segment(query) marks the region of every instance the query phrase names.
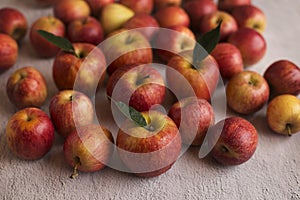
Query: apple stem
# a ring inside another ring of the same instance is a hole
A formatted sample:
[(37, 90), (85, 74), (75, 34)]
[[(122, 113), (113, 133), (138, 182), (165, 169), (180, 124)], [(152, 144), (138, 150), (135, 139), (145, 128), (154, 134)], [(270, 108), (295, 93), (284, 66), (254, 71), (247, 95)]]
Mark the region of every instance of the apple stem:
[(80, 160), (80, 159), (78, 156), (74, 158), (75, 162), (75, 167), (74, 165), (73, 171), (70, 177), (71, 179), (75, 179), (78, 175), (78, 170), (77, 170), (79, 165), (81, 165)]
[(287, 124), (286, 127), (288, 134), (288, 136), (292, 136), (292, 134), (290, 124)]

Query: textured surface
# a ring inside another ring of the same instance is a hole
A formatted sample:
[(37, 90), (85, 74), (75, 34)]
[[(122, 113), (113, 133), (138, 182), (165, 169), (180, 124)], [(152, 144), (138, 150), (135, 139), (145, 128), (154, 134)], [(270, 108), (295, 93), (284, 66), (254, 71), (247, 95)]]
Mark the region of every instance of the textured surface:
[[(13, 156), (8, 149), (5, 140), (5, 128), (8, 118), (17, 110), (9, 103), (5, 90), (5, 86), (8, 76), (16, 69), (28, 65), (32, 65), (39, 69), (46, 77), (49, 89), (49, 97), (43, 109), (48, 112), (49, 98), (57, 92), (52, 80), (51, 71), (52, 59), (37, 59), (29, 43), (27, 34), (26, 40), (22, 42), (18, 62), (13, 68), (0, 76), (0, 199), (74, 199), (78, 200), (85, 199), (232, 199), (300, 199), (300, 134), (288, 138), (274, 134), (267, 127), (265, 117), (265, 108), (251, 117), (246, 117), (257, 127), (259, 134), (259, 144), (257, 150), (252, 159), (242, 165), (234, 167), (223, 167), (215, 163), (211, 158), (198, 159), (198, 148), (190, 148), (167, 173), (155, 178), (143, 179), (110, 168), (106, 168), (102, 171), (94, 173), (81, 173), (77, 179), (73, 180), (68, 178), (72, 169), (65, 163), (62, 152), (62, 139), (57, 136), (55, 144), (47, 156), (40, 160), (31, 162), (20, 160)], [(265, 1), (253, 0), (254, 4), (260, 7), (267, 15), (268, 23), (265, 35), (268, 45), (267, 54), (261, 62), (249, 69), (255, 70), (262, 73), (270, 63), (276, 60), (286, 58), (300, 65), (299, 42), (300, 28), (299, 24), (300, 16), (300, 0)], [(7, 6), (17, 7), (23, 10), (30, 24), (39, 16), (51, 14), (51, 8), (43, 9), (37, 8), (31, 0), (0, 0), (0, 7)]]

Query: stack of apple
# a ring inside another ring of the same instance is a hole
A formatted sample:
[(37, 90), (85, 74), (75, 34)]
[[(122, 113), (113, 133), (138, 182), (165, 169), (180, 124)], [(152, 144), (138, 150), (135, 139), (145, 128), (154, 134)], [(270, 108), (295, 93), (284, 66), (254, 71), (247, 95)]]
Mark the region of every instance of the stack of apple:
[[(23, 67), (12, 73), (7, 83), (7, 94), (11, 102), (20, 110), (11, 117), (6, 128), (7, 139), (10, 149), (19, 157), (25, 159), (39, 159), (49, 151), (54, 141), (54, 130), (65, 139), (63, 150), (66, 161), (75, 169), (71, 177), (77, 176), (77, 170), (89, 172), (100, 170), (108, 164), (116, 144), (118, 155), (131, 172), (143, 177), (157, 176), (169, 170), (179, 157), (183, 144), (188, 145), (201, 146), (208, 132), (213, 146), (211, 154), (217, 161), (224, 164), (235, 165), (246, 162), (254, 154), (258, 141), (258, 134), (254, 126), (243, 117), (229, 117), (215, 124), (215, 116), (211, 101), (220, 76), (226, 81), (226, 98), (229, 107), (238, 114), (252, 114), (260, 110), (269, 99), (267, 117), (270, 128), (276, 132), (290, 135), (299, 131), (300, 117), (300, 102), (297, 96), (300, 92), (300, 69), (290, 61), (278, 61), (271, 65), (263, 76), (253, 71), (244, 71), (245, 67), (258, 63), (263, 57), (266, 51), (266, 42), (262, 34), (265, 28), (266, 20), (264, 13), (252, 4), (250, 0), (222, 0), (217, 4), (210, 0), (121, 0), (117, 2), (113, 0), (60, 0), (53, 3), (53, 16), (40, 17), (31, 25), (29, 39), (37, 55), (44, 59), (54, 57), (52, 69), (53, 80), (59, 91), (50, 101), (49, 110), (50, 117), (39, 108), (44, 104), (47, 97), (47, 88), (43, 75), (33, 67)], [(116, 139), (108, 129), (96, 123), (96, 114), (90, 98), (103, 86), (112, 104), (112, 112), (121, 113), (129, 117), (121, 122)], [(202, 38), (216, 29), (220, 23), (220, 42), (205, 54), (205, 58), (198, 60), (195, 56), (195, 38)], [(177, 97), (167, 115), (156, 109), (164, 102), (168, 87)], [(165, 63), (166, 81), (153, 62)], [(103, 82), (107, 73), (108, 80)]]

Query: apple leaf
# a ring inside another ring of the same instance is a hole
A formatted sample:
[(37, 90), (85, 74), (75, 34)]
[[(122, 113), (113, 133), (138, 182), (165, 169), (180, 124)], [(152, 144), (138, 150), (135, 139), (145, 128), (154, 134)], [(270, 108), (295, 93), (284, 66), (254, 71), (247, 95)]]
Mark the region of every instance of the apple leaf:
[(116, 101), (111, 98), (110, 98), (115, 104), (118, 108), (127, 118), (132, 120), (133, 121), (141, 127), (146, 127), (147, 125), (147, 123), (145, 119), (141, 113), (133, 108), (134, 107), (129, 106), (123, 102), (119, 101)]
[(63, 37), (57, 36), (49, 32), (42, 30), (37, 30), (38, 33), (44, 38), (48, 41), (52, 43), (54, 45), (62, 49), (63, 51), (71, 53), (75, 55), (76, 55), (75, 50), (71, 42), (67, 39)]

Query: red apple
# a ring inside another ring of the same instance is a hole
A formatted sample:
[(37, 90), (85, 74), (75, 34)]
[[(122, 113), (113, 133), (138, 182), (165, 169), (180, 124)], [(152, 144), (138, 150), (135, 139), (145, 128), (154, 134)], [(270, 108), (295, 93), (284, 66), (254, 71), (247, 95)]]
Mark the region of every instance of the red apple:
[(213, 57), (209, 55), (204, 59), (200, 62), (193, 66), (193, 50), (183, 52), (176, 56), (172, 57), (169, 61), (167, 65), (169, 66), (166, 71), (166, 77), (168, 85), (168, 89), (169, 87), (177, 97), (179, 99), (186, 97), (194, 96), (205, 99), (209, 101), (215, 90), (217, 86), (219, 79), (219, 68), (217, 63)]
[(179, 129), (180, 135), (181, 133), (182, 142), (187, 145), (202, 145), (204, 138), (209, 127), (214, 124), (214, 112), (212, 106), (204, 99), (200, 99), (193, 97), (188, 97), (181, 100), (173, 104), (169, 111), (169, 116), (175, 123)]
[(218, 9), (221, 10), (227, 11), (230, 12), (234, 7), (242, 5), (249, 5), (251, 4), (251, 0), (219, 0), (218, 3)]
[(12, 116), (9, 120), (6, 126), (6, 138), (9, 149), (18, 157), (22, 159), (30, 160), (34, 160), (42, 158), (45, 154), (49, 152), (53, 144), (54, 138), (54, 129), (53, 125), (51, 121), (45, 112), (37, 108), (26, 108), (19, 111)]
[(154, 4), (153, 0), (137, 0), (139, 1), (133, 0), (120, 0), (119, 2), (124, 5), (132, 9), (135, 13), (135, 14), (142, 13), (151, 14), (151, 13), (153, 9)]
[(288, 94), (283, 94), (285, 95), (281, 95), (277, 96), (269, 102), (266, 113), (268, 126), (269, 126), (271, 130), (279, 134), (281, 134), (290, 136), (299, 132), (300, 130), (300, 101), (296, 96)]
[(178, 26), (180, 25), (188, 27), (190, 24), (189, 16), (187, 14), (181, 7), (175, 6), (167, 6), (169, 7), (165, 7), (157, 11), (154, 15), (161, 28), (168, 28), (174, 26)]
[(189, 50), (193, 50), (195, 46), (196, 41), (194, 33), (188, 28), (184, 26), (180, 25), (182, 26), (175, 26), (171, 27), (168, 29), (159, 29), (154, 41), (156, 51), (158, 55), (163, 61), (167, 62), (175, 55), (183, 51)]
[(261, 109), (268, 100), (269, 96), (269, 87), (267, 81), (259, 73), (252, 71), (243, 71), (233, 76), (228, 82), (226, 88), (226, 93), (227, 103), (230, 108), (236, 112), (242, 114), (251, 114)]
[(244, 5), (240, 6), (234, 7), (231, 13), (232, 15), (236, 20), (239, 27), (239, 28), (243, 27), (247, 27), (252, 28), (261, 33), (263, 33), (266, 27), (266, 17), (263, 11), (257, 7), (253, 5)]
[(93, 45), (88, 43), (72, 43), (75, 50), (75, 54), (67, 52), (60, 50), (56, 56), (53, 65), (52, 71), (53, 79), (56, 85), (59, 90), (71, 89), (75, 89), (79, 91), (83, 92), (88, 95), (93, 95), (98, 87), (102, 82), (104, 78), (106, 67), (106, 61), (104, 55), (100, 49)]
[(124, 164), (135, 174), (142, 177), (154, 177), (166, 172), (175, 163), (179, 156), (181, 148), (181, 138), (175, 123), (166, 115), (158, 111), (142, 112), (142, 114), (147, 121), (148, 125), (145, 127), (141, 127), (131, 120), (124, 121), (119, 130), (116, 142), (118, 153)]
[(84, 19), (78, 19), (73, 21), (69, 23), (67, 29), (67, 33), (68, 39), (72, 42), (77, 42), (90, 43), (96, 45), (97, 45), (103, 41), (104, 36), (104, 32), (101, 25), (98, 20), (92, 17), (88, 17)]
[(30, 42), (35, 51), (38, 56), (43, 57), (54, 57), (57, 53), (59, 50), (59, 48), (48, 41), (38, 34), (37, 30), (43, 30), (51, 33), (57, 36), (65, 37), (65, 26), (62, 21), (54, 17), (49, 16), (45, 17), (41, 17), (36, 20), (32, 25), (30, 31)]
[(192, 1), (188, 1), (184, 2), (182, 6), (189, 16), (191, 21), (191, 28), (195, 31), (199, 31), (199, 29), (200, 21), (203, 16), (217, 11), (217, 7), (215, 3), (211, 0), (190, 0)]
[(89, 4), (91, 11), (93, 15), (93, 16), (98, 17), (101, 15), (102, 10), (105, 5), (109, 4), (114, 3), (114, 0), (87, 0), (85, 1)]
[(73, 131), (78, 127), (84, 126), (92, 123), (94, 118), (94, 107), (90, 99), (84, 94), (80, 92), (72, 90), (63, 90), (58, 93), (54, 96), (51, 99), (49, 107), (49, 112), (53, 123), (58, 134), (64, 137), (66, 137)]
[(229, 117), (217, 123), (212, 129), (212, 133), (219, 136), (210, 154), (216, 161), (224, 165), (238, 165), (246, 162), (252, 157), (255, 152), (258, 142), (258, 134), (256, 128), (247, 120), (240, 117)]
[(156, 11), (157, 11), (163, 8), (171, 6), (180, 6), (182, 2), (182, 0), (154, 0), (154, 6)]
[(110, 34), (109, 38), (107, 38), (103, 44), (102, 48), (107, 60), (108, 65), (107, 70), (108, 74), (110, 75), (118, 68), (122, 66), (136, 64), (141, 64), (152, 63), (153, 56), (151, 46), (147, 39), (139, 32), (134, 30), (120, 30)]
[(288, 60), (279, 60), (275, 62), (274, 62), (268, 67), (264, 73), (264, 77), (268, 83), (270, 87), (270, 93), (271, 97), (272, 97), (283, 94), (291, 94), (296, 96), (300, 94), (300, 69), (297, 65), (292, 62)]
[(221, 76), (224, 80), (228, 80), (234, 75), (240, 72), (244, 69), (242, 56), (238, 48), (233, 45), (229, 43), (220, 43), (216, 45), (216, 46), (210, 54), (214, 57), (218, 64)]
[(59, 19), (66, 24), (67, 24), (77, 19), (83, 19), (87, 17), (92, 13), (88, 4), (85, 0), (60, 0), (55, 3), (53, 9), (54, 16)]
[(128, 29), (136, 29), (140, 32), (150, 41), (157, 31), (159, 26), (159, 25), (155, 18), (152, 16), (148, 14), (142, 13), (138, 14), (136, 14), (126, 22), (123, 26), (123, 28)]
[(253, 29), (249, 28), (242, 28), (237, 31), (229, 36), (228, 41), (230, 43), (236, 46), (240, 51), (242, 55), (243, 61), (245, 67), (248, 66), (253, 65), (260, 61), (264, 56), (266, 52), (267, 46), (266, 42), (263, 36), (258, 32)]
[(4, 72), (10, 68), (16, 63), (18, 56), (18, 45), (16, 41), (8, 35), (6, 34), (1, 34), (0, 32), (0, 74)]
[(78, 175), (77, 170), (85, 172), (93, 172), (98, 171), (104, 168), (109, 162), (113, 152), (114, 144), (112, 135), (109, 130), (99, 125), (93, 124), (88, 125), (79, 127), (69, 134), (64, 143), (63, 150), (65, 159), (69, 165), (73, 167), (75, 170), (70, 178), (74, 178)]
[(222, 23), (220, 29), (220, 40), (223, 41), (227, 39), (229, 35), (237, 31), (238, 29), (238, 25), (235, 19), (228, 13), (221, 11), (217, 11), (203, 16), (201, 19), (199, 28), (199, 32), (204, 34), (216, 28), (221, 21), (222, 21)]
[(23, 67), (17, 70), (11, 74), (7, 81), (6, 87), (6, 91), (10, 101), (19, 109), (27, 107), (39, 107), (43, 105), (47, 97), (47, 85), (44, 76), (35, 68), (30, 66), (28, 67)]
[(107, 84), (107, 95), (113, 99), (117, 101), (121, 101), (127, 103), (132, 107), (139, 111), (147, 111), (153, 106), (157, 104), (161, 104), (163, 102), (165, 94), (165, 86), (163, 78), (160, 74), (154, 67), (149, 64), (141, 65), (135, 64), (137, 65), (125, 66), (117, 69), (110, 77)]
[(0, 9), (0, 33), (4, 33), (9, 35), (14, 39), (17, 41), (21, 41), (25, 36), (28, 28), (28, 25), (26, 17), (24, 16), (22, 12), (16, 9), (8, 7), (5, 7)]

